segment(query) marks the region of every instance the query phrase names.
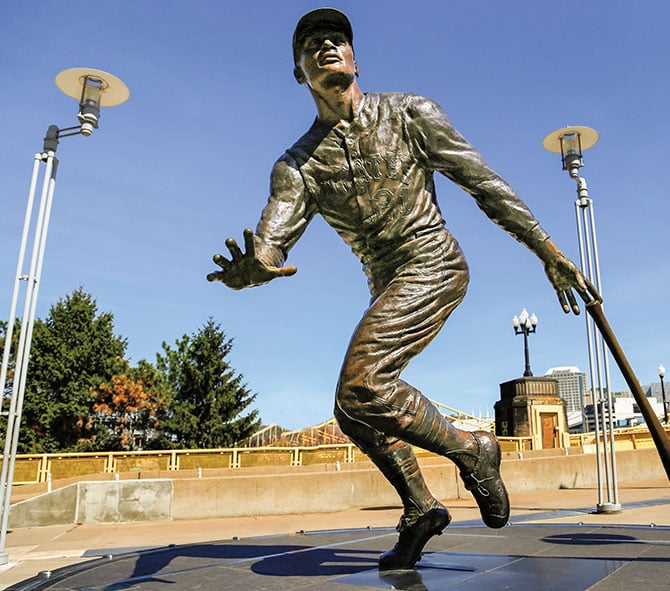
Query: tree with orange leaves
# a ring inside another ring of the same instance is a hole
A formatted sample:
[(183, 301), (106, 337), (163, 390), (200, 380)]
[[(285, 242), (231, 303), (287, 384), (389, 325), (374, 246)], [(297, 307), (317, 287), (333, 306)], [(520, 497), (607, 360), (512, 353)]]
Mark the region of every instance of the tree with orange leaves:
[(90, 390), (95, 397), (93, 405), (95, 419), (103, 427), (96, 429), (96, 439), (101, 439), (96, 443), (91, 441), (92, 447), (103, 446), (107, 449), (118, 446), (122, 449), (136, 450), (141, 449), (147, 440), (152, 438), (159, 423), (159, 414), (162, 408), (160, 393), (157, 388), (150, 386), (146, 387), (141, 379), (134, 379), (125, 373), (113, 375), (110, 382), (101, 383), (97, 388)]

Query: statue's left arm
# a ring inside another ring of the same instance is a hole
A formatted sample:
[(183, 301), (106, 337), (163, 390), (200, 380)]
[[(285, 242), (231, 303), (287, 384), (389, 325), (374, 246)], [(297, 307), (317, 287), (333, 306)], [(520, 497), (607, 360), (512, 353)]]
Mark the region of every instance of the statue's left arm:
[(418, 158), (424, 162), (428, 168), (442, 173), (474, 197), (481, 210), (495, 223), (525, 245), (540, 258), (544, 265), (547, 276), (556, 291), (560, 304), (565, 312), (580, 313), (573, 289), (590, 299), (588, 295), (600, 298), (595, 289), (572, 262), (558, 249), (527, 206), (509, 184), (490, 168), (482, 156), (451, 124), (443, 110), (434, 101), (416, 96), (410, 99), (407, 122), (408, 131)]

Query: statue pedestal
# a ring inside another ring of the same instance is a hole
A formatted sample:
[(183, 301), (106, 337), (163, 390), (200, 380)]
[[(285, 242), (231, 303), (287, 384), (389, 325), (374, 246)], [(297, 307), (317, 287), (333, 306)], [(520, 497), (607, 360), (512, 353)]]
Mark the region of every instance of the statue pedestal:
[(530, 376), (520, 378), (500, 384), (501, 399), (494, 404), (496, 427), (496, 435), (503, 437), (533, 437), (532, 449), (543, 449), (564, 447), (564, 438), (568, 432), (566, 402), (558, 395), (558, 383), (556, 379)]

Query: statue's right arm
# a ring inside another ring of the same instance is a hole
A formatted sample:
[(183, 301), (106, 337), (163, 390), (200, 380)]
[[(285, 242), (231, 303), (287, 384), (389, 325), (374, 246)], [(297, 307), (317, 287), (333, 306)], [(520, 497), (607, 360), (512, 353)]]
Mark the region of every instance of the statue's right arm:
[(220, 281), (235, 290), (264, 284), (277, 277), (294, 275), (297, 269), (293, 266), (283, 266), (289, 251), (302, 234), (315, 212), (315, 208), (308, 198), (301, 175), (292, 157), (286, 153), (275, 165), (272, 172), (270, 196), (255, 233), (250, 229), (245, 229), (244, 234), (245, 251), (243, 253), (235, 239), (229, 238), (225, 241), (230, 253), (228, 258), (220, 254), (214, 255), (213, 260), (221, 269), (207, 275), (208, 281)]
[(556, 292), (561, 306), (565, 312), (579, 313), (579, 307), (573, 289), (587, 300), (600, 297), (595, 288), (569, 259), (556, 247), (527, 206), (509, 184), (490, 168), (480, 153), (456, 131), (439, 105), (422, 97), (413, 97), (408, 111), (410, 115), (409, 125), (418, 157), (427, 163), (427, 167), (437, 170), (455, 182), (474, 197), (478, 205), (489, 218), (536, 254), (543, 263), (548, 278)]

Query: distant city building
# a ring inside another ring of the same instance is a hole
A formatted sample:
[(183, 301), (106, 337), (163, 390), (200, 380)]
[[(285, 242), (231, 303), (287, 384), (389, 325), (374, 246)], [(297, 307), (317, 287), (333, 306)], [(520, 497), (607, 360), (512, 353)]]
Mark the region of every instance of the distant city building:
[[(648, 398), (654, 398), (658, 402), (662, 404), (662, 388), (659, 380), (659, 382), (652, 383), (652, 384), (646, 388), (645, 393)], [(670, 392), (666, 391), (666, 401), (670, 399)]]
[[(588, 386), (586, 373), (574, 366), (553, 367), (546, 371), (545, 377), (555, 379), (558, 383), (559, 394), (566, 402), (566, 411), (568, 419), (568, 425), (571, 432), (591, 431), (595, 430), (594, 410), (594, 396), (592, 391)], [(616, 428), (636, 426), (644, 423), (640, 409), (631, 393), (627, 391), (612, 391), (613, 426)], [(661, 385), (660, 381), (647, 386), (642, 386), (652, 410), (657, 416), (662, 417), (664, 413), (663, 409)], [(607, 418), (606, 389), (602, 394), (604, 405), (598, 412), (601, 425), (603, 420)], [(670, 403), (670, 392), (666, 392), (666, 400)], [(595, 398), (600, 399), (602, 395), (598, 394)], [(587, 420), (584, 428), (584, 419)]]
[[(613, 424), (614, 428), (630, 427), (641, 425), (645, 422), (638, 404), (630, 393), (624, 392), (616, 392), (613, 397)], [(585, 409), (587, 424), (587, 431), (593, 431), (595, 428), (594, 411), (593, 405), (588, 405)], [(650, 396), (649, 402), (652, 412), (658, 416), (662, 416), (663, 412), (662, 404)], [(605, 404), (601, 411), (599, 408), (599, 423), (602, 428), (604, 418), (607, 418), (607, 405)]]
[(586, 400), (588, 392), (586, 373), (581, 371), (578, 367), (569, 366), (559, 367), (551, 368), (546, 372), (545, 377), (556, 379), (558, 383), (558, 388), (559, 394), (566, 402), (566, 413), (578, 413), (581, 415), (583, 407), (590, 401)]

